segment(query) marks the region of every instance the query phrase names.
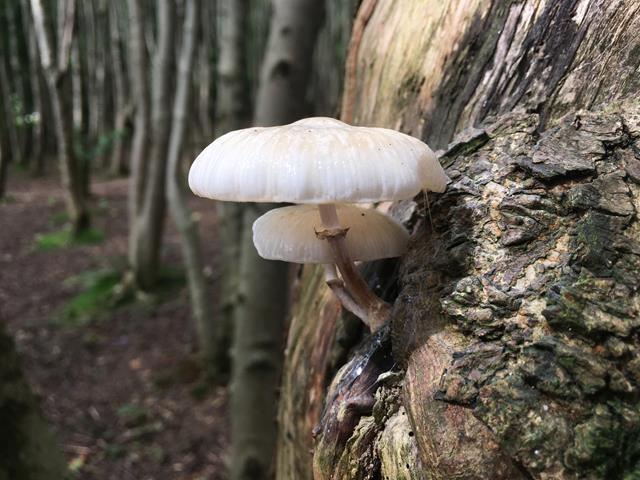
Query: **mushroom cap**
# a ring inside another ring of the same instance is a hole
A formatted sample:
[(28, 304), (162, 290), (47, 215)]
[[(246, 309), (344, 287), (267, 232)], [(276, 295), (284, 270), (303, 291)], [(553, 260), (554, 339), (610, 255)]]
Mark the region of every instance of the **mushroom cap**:
[[(253, 225), (253, 240), (260, 257), (272, 260), (279, 260), (296, 263), (335, 263), (328, 241), (316, 238), (316, 232), (324, 229), (317, 206), (313, 205), (294, 205), (271, 210), (257, 219)], [(394, 219), (376, 210), (363, 208), (339, 203), (336, 207), (341, 226), (349, 229), (345, 237), (346, 247), (353, 260), (367, 261), (400, 256), (406, 251), (409, 235), (405, 228)]]
[(189, 174), (189, 186), (196, 195), (226, 201), (312, 203), (360, 203), (411, 198), (424, 189), (439, 192), (444, 191), (448, 180), (433, 151), (423, 142), (413, 137), (390, 129), (352, 126), (332, 118), (314, 117), (301, 120), (288, 125), (273, 127), (256, 127), (233, 131), (221, 136), (203, 150), (192, 165)]

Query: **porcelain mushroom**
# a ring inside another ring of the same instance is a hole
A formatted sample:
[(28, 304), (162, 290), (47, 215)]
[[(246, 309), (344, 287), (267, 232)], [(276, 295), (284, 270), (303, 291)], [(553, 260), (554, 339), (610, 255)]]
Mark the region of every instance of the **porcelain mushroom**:
[(390, 307), (372, 292), (355, 267), (346, 239), (350, 226), (343, 223), (336, 208), (336, 204), (390, 201), (411, 198), (422, 190), (441, 192), (445, 190), (448, 179), (430, 148), (418, 139), (390, 129), (352, 126), (331, 118), (315, 117), (301, 120), (285, 126), (248, 128), (227, 133), (210, 144), (195, 160), (189, 173), (189, 186), (196, 195), (219, 200), (257, 202), (283, 202), (317, 205), (321, 225), (314, 233), (319, 238), (326, 241), (332, 254), (332, 263), (336, 265), (353, 300), (362, 308), (364, 320), (374, 331), (386, 321)]

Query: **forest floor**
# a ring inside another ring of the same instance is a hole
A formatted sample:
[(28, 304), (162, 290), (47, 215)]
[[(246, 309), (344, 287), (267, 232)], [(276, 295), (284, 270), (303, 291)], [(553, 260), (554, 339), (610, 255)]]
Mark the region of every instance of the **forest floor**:
[[(86, 245), (55, 247), (65, 220), (63, 194), (56, 177), (32, 179), (25, 174), (16, 173), (10, 178), (9, 199), (0, 203), (0, 316), (15, 339), (23, 360), (26, 374), (41, 402), (43, 412), (54, 430), (76, 478), (85, 480), (215, 480), (225, 478), (225, 458), (228, 441), (226, 389), (207, 387), (194, 355), (195, 339), (191, 323), (188, 295), (180, 269), (180, 246), (176, 230), (169, 224), (166, 230), (162, 255), (166, 270), (161, 290), (150, 299), (118, 305), (104, 301), (106, 290), (111, 291), (123, 266), (127, 248), (126, 180), (96, 181), (92, 187), (94, 197), (93, 234)], [(202, 216), (201, 231), (209, 272), (214, 272), (213, 203), (193, 199), (192, 207)]]

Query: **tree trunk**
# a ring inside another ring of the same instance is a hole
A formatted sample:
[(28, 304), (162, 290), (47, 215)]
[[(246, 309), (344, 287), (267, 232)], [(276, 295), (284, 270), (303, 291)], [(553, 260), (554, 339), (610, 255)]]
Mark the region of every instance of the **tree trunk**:
[(168, 168), (167, 183), (168, 201), (173, 220), (180, 234), (184, 260), (187, 273), (192, 307), (200, 349), (207, 368), (215, 362), (218, 349), (216, 334), (212, 316), (211, 297), (203, 271), (203, 262), (197, 226), (187, 205), (185, 191), (185, 181), (180, 161), (183, 148), (191, 83), (191, 73), (194, 61), (200, 0), (189, 0), (186, 5), (182, 44), (179, 59), (176, 93), (173, 110), (172, 125), (168, 154)]
[(136, 285), (145, 291), (152, 288), (157, 280), (159, 264), (160, 248), (162, 240), (166, 206), (165, 189), (167, 164), (166, 155), (170, 125), (169, 89), (171, 80), (174, 28), (174, 4), (169, 0), (163, 0), (158, 3), (158, 40), (152, 73), (151, 134), (149, 150), (149, 160), (145, 177), (143, 198), (137, 213), (134, 228), (134, 236), (130, 258)]
[(112, 176), (122, 175), (126, 172), (124, 150), (126, 135), (125, 127), (128, 115), (128, 100), (126, 96), (124, 67), (122, 59), (122, 44), (120, 30), (120, 4), (117, 0), (108, 4), (109, 20), (110, 48), (110, 53), (112, 65), (111, 69), (113, 76), (114, 141), (111, 155), (109, 171)]
[[(250, 120), (251, 96), (249, 92), (247, 54), (249, 0), (218, 0), (217, 5), (217, 23), (219, 30), (217, 35), (219, 56), (217, 66), (216, 137), (231, 131), (249, 126)], [(228, 352), (230, 346), (234, 321), (239, 300), (238, 296), (240, 249), (242, 234), (243, 205), (235, 202), (216, 202), (216, 209), (219, 245), (222, 253), (219, 258), (220, 271), (219, 296), (217, 317), (218, 321), (218, 357), (215, 361), (213, 374), (219, 381), (228, 375), (230, 363)]]
[(200, 19), (201, 38), (202, 37), (200, 48), (198, 50), (196, 81), (197, 94), (193, 96), (195, 97), (194, 108), (197, 112), (199, 129), (196, 137), (199, 142), (202, 139), (208, 142), (213, 134), (213, 95), (212, 95), (215, 78), (213, 71), (214, 69), (214, 55), (220, 55), (217, 52), (217, 36), (215, 30), (211, 25), (217, 25), (217, 14), (216, 9), (218, 1), (206, 2), (202, 5)]
[[(277, 387), (282, 361), (282, 338), (284, 334), (288, 292), (288, 267), (286, 263), (263, 260), (259, 257), (252, 242), (252, 223), (273, 206), (263, 204), (247, 204), (243, 209), (242, 232), (240, 256), (239, 302), (237, 308), (233, 346), (233, 366), (231, 388), (231, 429), (232, 441), (231, 452), (232, 480), (257, 480), (271, 478), (276, 434)], [(256, 105), (254, 123), (258, 125), (274, 125), (292, 122), (307, 113), (303, 108), (311, 67), (311, 59), (323, 12), (322, 3), (312, 0), (287, 1), (280, 0), (275, 2), (270, 32)]]
[(89, 227), (89, 212), (86, 183), (88, 179), (79, 160), (74, 152), (72, 139), (73, 133), (72, 120), (64, 103), (65, 91), (68, 87), (69, 73), (69, 60), (73, 37), (75, 10), (75, 0), (67, 0), (60, 9), (64, 15), (58, 19), (60, 27), (58, 31), (58, 52), (55, 60), (52, 55), (52, 51), (45, 26), (45, 18), (41, 0), (31, 0), (31, 8), (38, 45), (41, 64), (44, 71), (55, 123), (55, 127), (59, 161), (63, 185), (65, 189), (67, 208), (75, 235)]
[(128, 200), (129, 232), (129, 262), (133, 266), (138, 234), (136, 220), (141, 207), (147, 170), (147, 155), (149, 135), (150, 98), (148, 84), (148, 66), (144, 27), (144, 13), (142, 0), (128, 0), (129, 22), (129, 60), (128, 64), (131, 77), (132, 94), (135, 106), (134, 132), (130, 157), (131, 173)]
[(62, 480), (67, 478), (67, 470), (62, 456), (53, 438), (38, 410), (38, 404), (23, 376), (21, 365), (12, 340), (5, 332), (0, 324), (0, 390), (0, 423), (2, 427), (2, 442), (0, 442), (0, 478), (7, 479), (42, 480)]
[(640, 107), (638, 90), (640, 3), (631, 1), (516, 1), (390, 2), (363, 0), (355, 23), (347, 64), (343, 112), (359, 124), (399, 128), (445, 150), (440, 157), (452, 181), (444, 195), (430, 195), (433, 226), (425, 219), (424, 198), (402, 203), (391, 209), (413, 229), (413, 239), (396, 275), (377, 269), (377, 278), (397, 285), (387, 293), (396, 298), (389, 329), (356, 342), (336, 314), (337, 305), (313, 269), (306, 270), (288, 341), (281, 402), (278, 479), (440, 478), (445, 479), (561, 479), (634, 478), (640, 474), (640, 409), (637, 402), (640, 379), (638, 349), (640, 262), (637, 209), (640, 205)]
[(18, 145), (12, 139), (12, 131), (15, 131), (13, 111), (11, 111), (10, 98), (8, 86), (8, 81), (4, 59), (0, 54), (0, 93), (3, 97), (0, 100), (0, 115), (2, 115), (2, 119), (0, 119), (0, 127), (2, 127), (2, 131), (0, 134), (0, 148), (2, 151), (2, 155), (0, 158), (0, 200), (4, 197), (6, 188), (8, 165), (10, 160), (9, 151), (13, 154), (13, 150)]
[(29, 12), (29, 0), (20, 0), (21, 15), (23, 22), (22, 28), (27, 51), (30, 92), (31, 96), (30, 113), (34, 115), (34, 119), (30, 125), (29, 145), (28, 150), (31, 159), (25, 161), (31, 163), (31, 167), (34, 171), (38, 171), (38, 165), (41, 164), (43, 136), (43, 130), (42, 125), (43, 105), (40, 84), (40, 70), (37, 47)]

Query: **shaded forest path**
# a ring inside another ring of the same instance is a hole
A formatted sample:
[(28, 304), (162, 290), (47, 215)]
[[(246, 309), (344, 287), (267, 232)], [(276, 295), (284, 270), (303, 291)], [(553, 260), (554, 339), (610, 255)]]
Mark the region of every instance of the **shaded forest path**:
[[(123, 266), (127, 247), (126, 180), (98, 181), (92, 186), (95, 229), (105, 236), (99, 243), (46, 250), (37, 246), (36, 236), (59, 231), (65, 223), (63, 193), (56, 178), (34, 179), (16, 172), (11, 178), (8, 201), (0, 204), (0, 320), (5, 322), (21, 353), (26, 373), (36, 393), (42, 397), (42, 408), (78, 478), (107, 480), (225, 479), (224, 462), (227, 442), (226, 391), (206, 389), (193, 353), (195, 341), (190, 315), (188, 292), (179, 274), (181, 253), (178, 235), (171, 224), (167, 230), (162, 255), (169, 272), (156, 301), (111, 308), (100, 314), (81, 315), (69, 313), (70, 304), (81, 310), (92, 298), (77, 296), (85, 285), (113, 281), (113, 271)], [(194, 198), (191, 207), (203, 218), (200, 225), (210, 277), (215, 277), (213, 238), (214, 204)]]

